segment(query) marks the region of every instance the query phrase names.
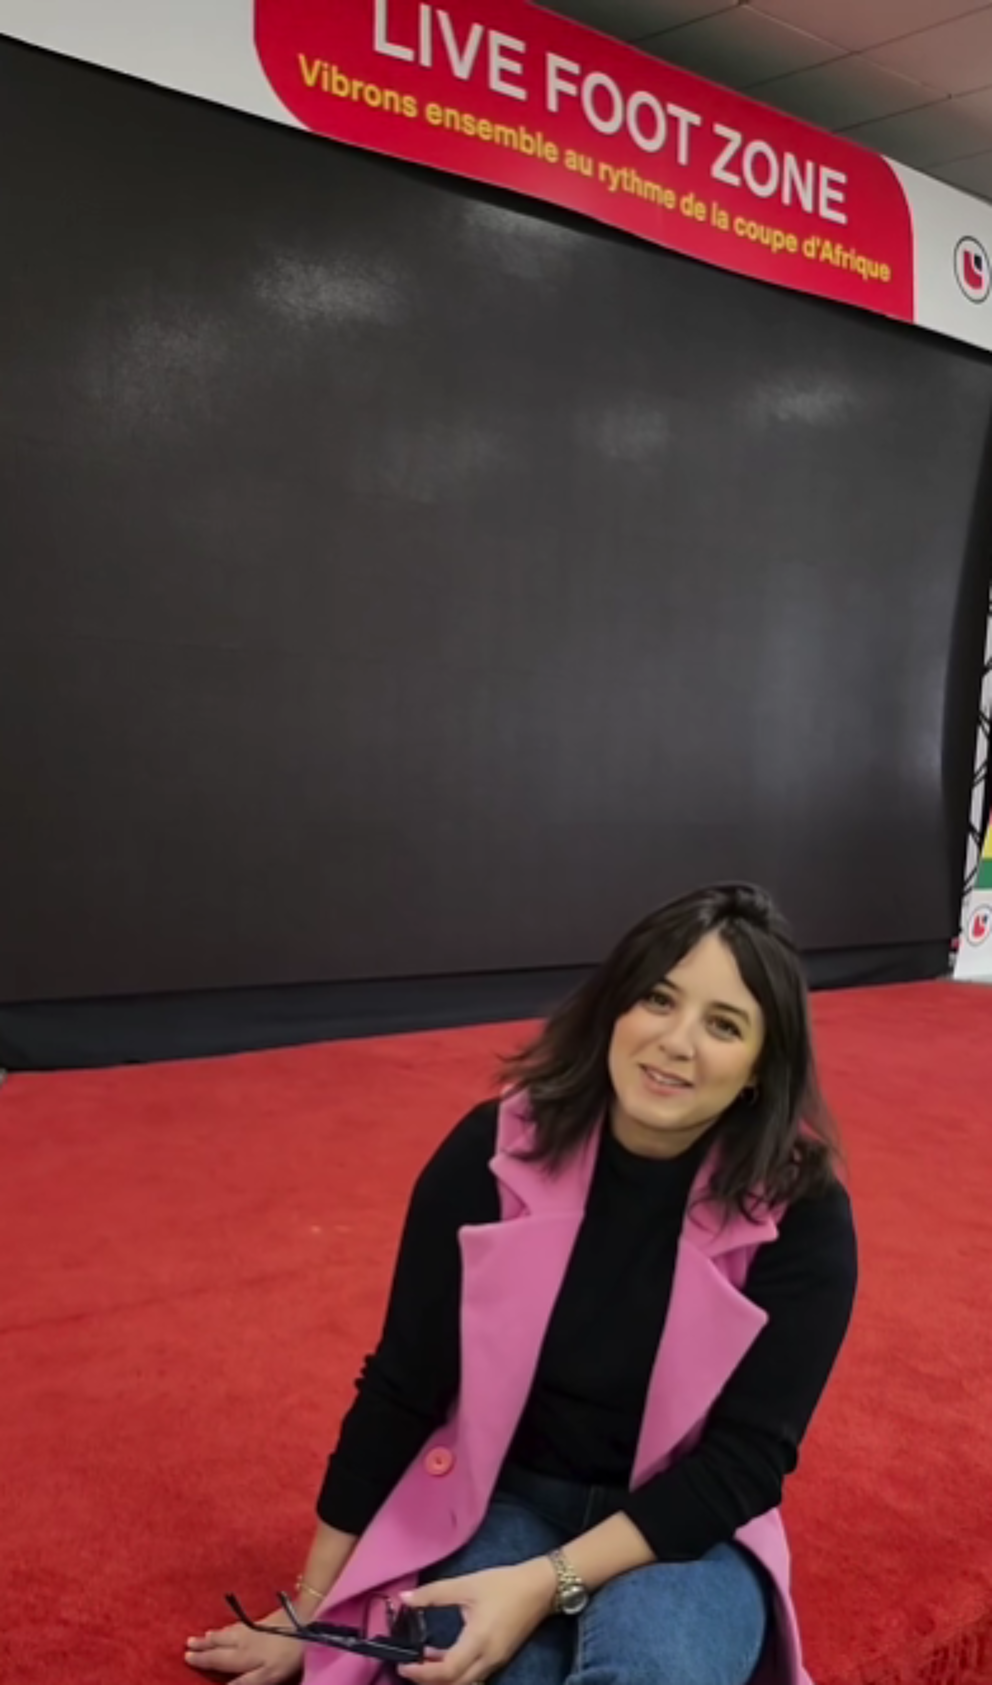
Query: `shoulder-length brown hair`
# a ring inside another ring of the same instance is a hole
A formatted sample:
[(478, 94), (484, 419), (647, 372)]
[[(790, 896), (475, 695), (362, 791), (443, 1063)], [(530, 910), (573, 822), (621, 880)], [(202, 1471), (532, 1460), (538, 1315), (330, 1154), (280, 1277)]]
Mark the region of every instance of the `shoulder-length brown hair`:
[(529, 1100), (536, 1133), (531, 1157), (553, 1169), (568, 1159), (600, 1125), (613, 1097), (608, 1068), (609, 1049), (616, 1021), (646, 998), (708, 933), (717, 933), (733, 955), (746, 987), (762, 1008), (766, 1035), (756, 1071), (757, 1094), (735, 1102), (714, 1126), (721, 1148), (708, 1196), (726, 1210), (752, 1215), (759, 1201), (774, 1206), (828, 1189), (837, 1175), (841, 1156), (836, 1128), (819, 1091), (809, 1018), (807, 989), (798, 952), (785, 922), (767, 893), (749, 885), (733, 884), (700, 889), (664, 906), (633, 928), (572, 998), (551, 1015), (537, 1039), (503, 1066), (506, 1079)]

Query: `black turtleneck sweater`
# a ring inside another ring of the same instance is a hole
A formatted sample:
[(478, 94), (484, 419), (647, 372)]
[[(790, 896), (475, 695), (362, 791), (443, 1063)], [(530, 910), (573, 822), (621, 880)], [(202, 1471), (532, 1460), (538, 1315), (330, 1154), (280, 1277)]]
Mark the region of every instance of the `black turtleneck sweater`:
[[(533, 1388), (508, 1460), (524, 1468), (593, 1486), (627, 1487), (630, 1479), (647, 1388), (668, 1308), (678, 1242), (691, 1186), (708, 1145), (705, 1139), (675, 1160), (654, 1160), (631, 1154), (604, 1131), (585, 1215), (546, 1335)], [(698, 1448), (624, 1498), (621, 1507), (639, 1528), (659, 1561), (693, 1560), (781, 1501), (784, 1478), (796, 1467), (799, 1445), (834, 1363), (849, 1323), (858, 1273), (851, 1203), (839, 1182), (825, 1195), (795, 1202), (781, 1221), (779, 1238), (759, 1249), (745, 1291), (770, 1319), (717, 1400)], [(381, 1341), (363, 1371), (318, 1500), (319, 1517), (346, 1532), (360, 1534), (454, 1402), (459, 1381), (460, 1227), (498, 1221), (500, 1196), (489, 1165), (495, 1149), (497, 1106), (490, 1102), (469, 1114), (440, 1147), (416, 1183), (407, 1218)]]

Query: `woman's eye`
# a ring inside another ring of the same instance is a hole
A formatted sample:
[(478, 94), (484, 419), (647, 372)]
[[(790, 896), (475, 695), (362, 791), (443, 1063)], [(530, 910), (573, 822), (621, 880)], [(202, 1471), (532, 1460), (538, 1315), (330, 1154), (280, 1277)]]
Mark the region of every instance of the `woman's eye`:
[(667, 995), (662, 991), (653, 991), (648, 998), (647, 1004), (656, 1009), (667, 1009), (671, 1004), (671, 997)]
[(739, 1039), (741, 1035), (740, 1025), (735, 1020), (724, 1018), (719, 1018), (712, 1021), (712, 1026), (718, 1035), (722, 1037), (731, 1037)]

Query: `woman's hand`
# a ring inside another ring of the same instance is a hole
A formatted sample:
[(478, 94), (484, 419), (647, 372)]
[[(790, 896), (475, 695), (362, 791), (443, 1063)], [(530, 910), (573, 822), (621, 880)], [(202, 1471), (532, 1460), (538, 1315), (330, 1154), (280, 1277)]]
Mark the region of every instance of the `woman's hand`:
[[(223, 1629), (188, 1639), (185, 1661), (191, 1668), (232, 1677), (241, 1685), (282, 1685), (297, 1678), (302, 1670), (303, 1656), (301, 1643), (295, 1639), (259, 1633), (239, 1622)], [(281, 1625), (286, 1622), (282, 1613), (266, 1616), (266, 1623)]]
[(456, 1607), (462, 1611), (465, 1626), (456, 1644), (438, 1659), (399, 1668), (401, 1676), (417, 1685), (478, 1685), (507, 1664), (553, 1610), (557, 1584), (553, 1566), (544, 1558), (516, 1566), (497, 1568), (423, 1586), (403, 1599), (413, 1608)]

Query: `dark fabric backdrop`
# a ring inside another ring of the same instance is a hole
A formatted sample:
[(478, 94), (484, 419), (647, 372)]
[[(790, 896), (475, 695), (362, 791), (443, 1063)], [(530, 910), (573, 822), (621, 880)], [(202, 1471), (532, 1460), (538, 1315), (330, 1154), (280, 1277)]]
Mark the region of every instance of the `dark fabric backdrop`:
[(726, 275), (558, 215), (1, 42), (0, 331), (0, 1001), (584, 965), (648, 905), (703, 879), (750, 876), (779, 894), (808, 949), (853, 949), (948, 940), (955, 931), (988, 566), (991, 361), (958, 345)]

